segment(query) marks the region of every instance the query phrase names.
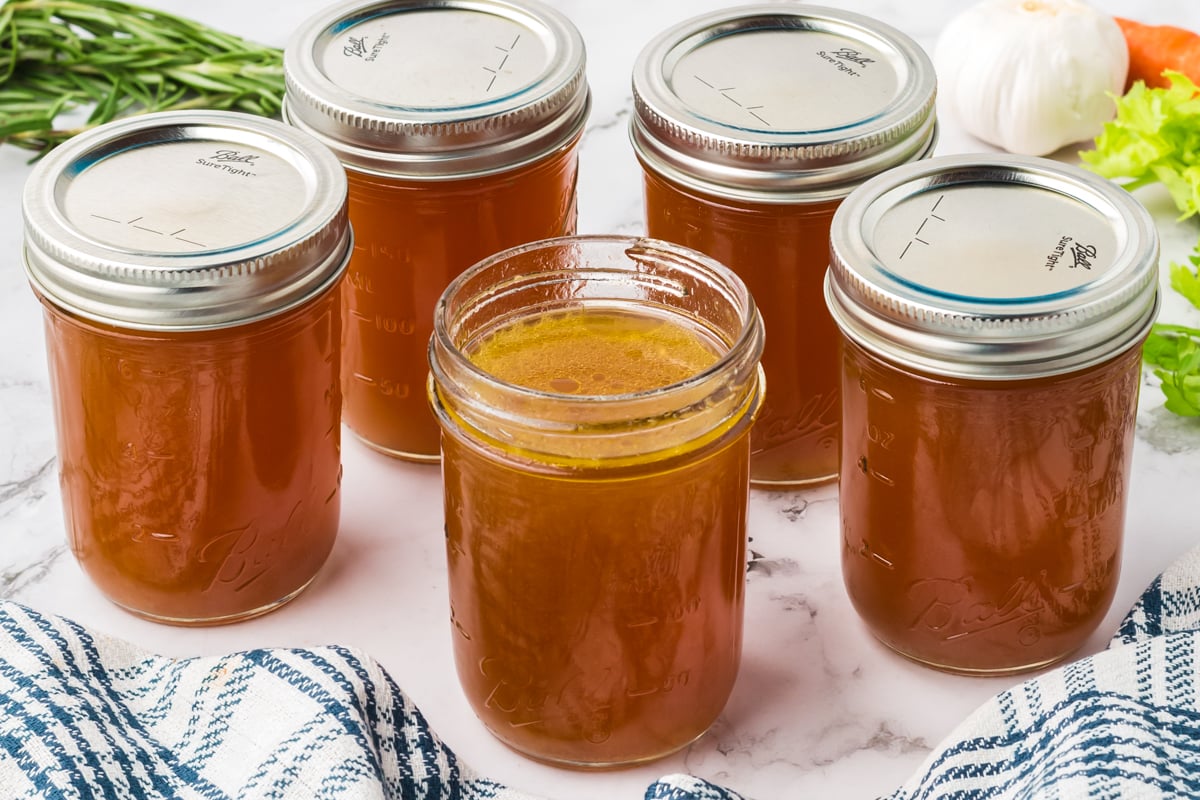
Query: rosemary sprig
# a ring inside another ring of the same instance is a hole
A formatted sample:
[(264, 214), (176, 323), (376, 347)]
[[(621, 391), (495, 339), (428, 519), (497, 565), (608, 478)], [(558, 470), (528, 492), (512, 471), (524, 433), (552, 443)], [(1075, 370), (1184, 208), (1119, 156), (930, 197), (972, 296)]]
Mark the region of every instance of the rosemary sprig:
[[(211, 28), (193, 20), (117, 0), (9, 0), (0, 5), (0, 141), (36, 151), (39, 156), (84, 129), (124, 116), (168, 109), (207, 108), (234, 109), (270, 117), (278, 113), (283, 95), (282, 52)], [(80, 127), (56, 128), (56, 118), (71, 111), (91, 108), (90, 113)]]

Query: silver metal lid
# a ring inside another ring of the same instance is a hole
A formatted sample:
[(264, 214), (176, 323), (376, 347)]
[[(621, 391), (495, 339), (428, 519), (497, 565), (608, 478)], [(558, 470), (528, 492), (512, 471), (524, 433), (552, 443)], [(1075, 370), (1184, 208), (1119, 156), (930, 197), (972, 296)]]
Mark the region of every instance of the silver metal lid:
[(533, 0), (350, 0), (310, 17), (292, 36), (285, 50), (285, 120), (321, 138), (353, 170), (418, 179), (465, 177), (508, 169), (536, 159), (568, 143), (582, 130), (590, 106), (582, 36), (564, 15)]
[(1158, 237), (1150, 214), (1122, 188), (1079, 168), (1044, 159), (980, 154), (937, 158), (900, 167), (861, 185), (837, 209), (831, 231), (831, 266), (826, 279), (826, 299), (833, 317), (847, 337), (890, 360), (934, 374), (961, 378), (1002, 379), (1041, 377), (1079, 369), (1104, 360), (1140, 343), (1156, 315), (1158, 300)]
[(859, 182), (887, 168), (929, 155), (936, 140), (934, 67), (925, 52), (905, 34), (870, 18), (838, 9), (796, 4), (737, 7), (695, 18), (659, 34), (640, 54), (633, 72), (634, 113), (630, 135), (643, 166), (683, 185), (717, 195), (766, 202), (806, 202), (843, 197)]
[(335, 157), (309, 136), (281, 123), (234, 112), (160, 112), (114, 122), (83, 133), (57, 148), (37, 164), (24, 186), (25, 266), (33, 286), (52, 303), (82, 317), (124, 327), (152, 330), (188, 330), (230, 326), (277, 314), (321, 292), (342, 274), (351, 247), (346, 208), (346, 174)]

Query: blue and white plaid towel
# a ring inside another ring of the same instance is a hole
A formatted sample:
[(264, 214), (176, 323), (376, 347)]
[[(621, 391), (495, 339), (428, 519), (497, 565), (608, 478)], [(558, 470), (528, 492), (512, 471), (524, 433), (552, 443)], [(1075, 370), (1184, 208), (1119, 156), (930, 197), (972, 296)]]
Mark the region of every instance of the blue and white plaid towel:
[[(251, 651), (222, 657), (178, 660), (150, 655), (118, 640), (91, 634), (73, 622), (0, 602), (0, 795), (4, 797), (71, 799), (173, 798), (211, 800), (303, 797), (336, 800), (533, 800), (528, 796), (480, 777), (459, 763), (382, 669), (370, 659), (343, 648)], [(985, 703), (936, 749), (919, 773), (887, 800), (939, 798), (1200, 798), (1200, 552), (1197, 548), (1155, 581), (1131, 612), (1108, 650), (1023, 683)], [(646, 800), (743, 800), (738, 794), (690, 776), (673, 775), (653, 784)]]
[[(1065, 665), (997, 695), (971, 715), (938, 746), (914, 776), (885, 800), (1024, 800), (1043, 797), (1058, 800), (1136, 800), (1152, 798), (1200, 798), (1200, 547), (1189, 552), (1150, 585), (1126, 618), (1107, 651)], [(646, 800), (744, 800), (740, 795), (687, 776), (671, 776), (649, 788)]]

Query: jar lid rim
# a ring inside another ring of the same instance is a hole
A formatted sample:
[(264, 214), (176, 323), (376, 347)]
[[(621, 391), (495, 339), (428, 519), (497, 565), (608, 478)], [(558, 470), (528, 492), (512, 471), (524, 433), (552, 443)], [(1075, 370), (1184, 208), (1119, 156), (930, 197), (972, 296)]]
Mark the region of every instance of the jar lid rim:
[(936, 137), (935, 72), (927, 53), (906, 34), (873, 18), (839, 9), (816, 6), (751, 5), (701, 15), (663, 31), (640, 52), (633, 73), (634, 112), (630, 131), (635, 149), (643, 164), (675, 181), (720, 195), (779, 197), (844, 196), (853, 185), (889, 167), (929, 155)]
[(152, 330), (193, 330), (230, 326), (278, 314), (321, 293), (344, 272), (351, 247), (345, 171), (335, 157), (311, 137), (278, 121), (227, 111), (166, 111), (122, 119), (76, 135), (38, 162), (25, 183), (22, 206), (25, 231), (24, 262), (31, 285), (48, 301), (83, 318), (129, 328)]
[(558, 148), (579, 134), (591, 105), (585, 71), (586, 53), (582, 36), (566, 16), (537, 0), (348, 0), (314, 14), (294, 31), (284, 51), (285, 94), (284, 119), (321, 139), (349, 168), (416, 178), (464, 177), (510, 168)]
[(1141, 342), (1158, 309), (1158, 236), (1150, 213), (1124, 189), (1081, 168), (1048, 159), (1001, 154), (942, 156), (895, 169), (863, 183), (835, 212), (830, 235), (830, 265), (826, 279), (826, 302), (841, 331), (868, 349), (912, 367), (946, 376), (985, 379), (1029, 378), (1063, 373), (1105, 360)]

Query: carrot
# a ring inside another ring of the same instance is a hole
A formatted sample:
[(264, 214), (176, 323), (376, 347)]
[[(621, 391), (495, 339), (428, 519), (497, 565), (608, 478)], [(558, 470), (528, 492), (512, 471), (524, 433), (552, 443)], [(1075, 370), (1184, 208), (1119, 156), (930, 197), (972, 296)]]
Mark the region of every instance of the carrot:
[(1121, 29), (1129, 49), (1129, 68), (1126, 89), (1138, 80), (1143, 80), (1148, 87), (1166, 87), (1170, 83), (1161, 75), (1166, 70), (1174, 70), (1183, 73), (1195, 82), (1200, 83), (1200, 34), (1178, 27), (1166, 25), (1149, 25), (1116, 16), (1115, 20)]

